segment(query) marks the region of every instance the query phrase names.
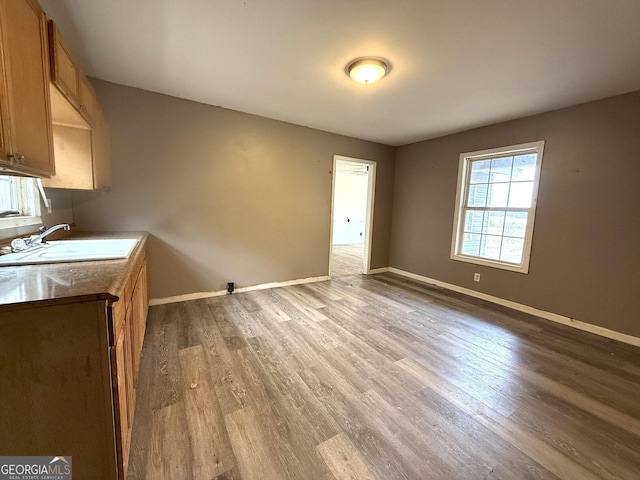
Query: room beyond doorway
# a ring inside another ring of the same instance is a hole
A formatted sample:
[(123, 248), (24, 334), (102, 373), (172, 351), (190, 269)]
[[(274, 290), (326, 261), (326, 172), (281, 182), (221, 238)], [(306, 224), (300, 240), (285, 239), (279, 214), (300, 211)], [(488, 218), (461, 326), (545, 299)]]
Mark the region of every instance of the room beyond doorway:
[(331, 277), (368, 273), (369, 268), (371, 245), (371, 224), (375, 175), (375, 163), (370, 161), (338, 156), (334, 156), (333, 182), (331, 228), (331, 248), (329, 272)]

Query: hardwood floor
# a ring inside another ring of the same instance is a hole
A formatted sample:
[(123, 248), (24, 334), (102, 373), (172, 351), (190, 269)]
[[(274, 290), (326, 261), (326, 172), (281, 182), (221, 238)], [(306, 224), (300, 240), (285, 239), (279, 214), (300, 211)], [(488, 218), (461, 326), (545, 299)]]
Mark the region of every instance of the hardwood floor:
[(640, 479), (640, 349), (387, 274), (371, 276), (350, 276), (323, 282), (152, 307), (143, 351), (128, 479), (298, 479), (303, 480), (390, 479)]
[(332, 245), (331, 266), (330, 276), (333, 278), (348, 275), (363, 274), (363, 266), (364, 244), (351, 244), (347, 245)]

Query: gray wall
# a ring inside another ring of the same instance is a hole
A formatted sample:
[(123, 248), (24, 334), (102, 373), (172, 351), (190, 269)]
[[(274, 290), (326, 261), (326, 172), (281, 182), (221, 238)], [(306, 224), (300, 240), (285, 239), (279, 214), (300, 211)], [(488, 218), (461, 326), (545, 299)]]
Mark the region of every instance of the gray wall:
[(228, 110), (95, 80), (94, 86), (111, 128), (113, 190), (107, 193), (74, 193), (74, 217), (79, 228), (89, 230), (147, 230), (150, 234), (150, 294), (153, 298), (224, 289), (229, 280), (241, 286), (327, 275), (329, 261), (332, 166), (334, 153), (376, 161), (378, 166), (373, 227), (372, 268), (388, 266), (395, 148)]
[[(625, 95), (405, 146), (398, 148), (396, 161), (390, 266), (635, 336), (640, 334), (640, 92)], [(534, 141), (546, 140), (542, 168), (529, 275), (469, 264), (449, 259), (453, 222), (459, 153)], [(472, 282), (473, 272), (480, 272), (482, 282)]]

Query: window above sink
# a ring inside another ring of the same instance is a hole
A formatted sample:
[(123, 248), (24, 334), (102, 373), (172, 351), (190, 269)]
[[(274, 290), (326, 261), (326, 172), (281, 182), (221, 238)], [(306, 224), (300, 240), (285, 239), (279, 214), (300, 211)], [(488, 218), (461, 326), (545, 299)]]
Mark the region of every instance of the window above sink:
[(36, 179), (31, 178), (0, 175), (0, 230), (3, 229), (37, 224), (42, 223), (40, 216), (41, 212), (40, 210), (39, 193)]

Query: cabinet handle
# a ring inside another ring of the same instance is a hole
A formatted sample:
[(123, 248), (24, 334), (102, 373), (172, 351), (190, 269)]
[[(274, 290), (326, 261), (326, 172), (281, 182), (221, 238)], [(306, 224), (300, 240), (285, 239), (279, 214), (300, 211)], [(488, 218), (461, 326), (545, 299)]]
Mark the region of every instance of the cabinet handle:
[(11, 163), (24, 164), (25, 156), (18, 153), (10, 155)]

